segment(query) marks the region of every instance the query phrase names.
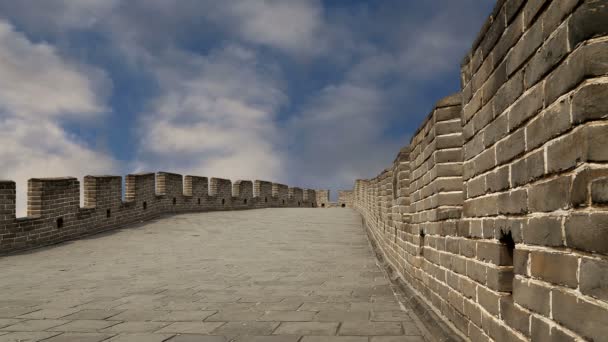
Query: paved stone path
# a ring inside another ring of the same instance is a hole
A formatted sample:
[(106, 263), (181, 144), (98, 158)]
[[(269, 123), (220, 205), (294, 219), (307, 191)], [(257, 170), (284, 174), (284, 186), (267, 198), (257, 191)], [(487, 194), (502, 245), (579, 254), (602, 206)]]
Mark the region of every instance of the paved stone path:
[(423, 341), (419, 330), (407, 311), (397, 301), (369, 246), (358, 214), (349, 209), (264, 209), (260, 210), (185, 214), (162, 218), (136, 226), (21, 254), (0, 258), (0, 341), (143, 341), (200, 342), (241, 341), (302, 342), (325, 341), (356, 342)]

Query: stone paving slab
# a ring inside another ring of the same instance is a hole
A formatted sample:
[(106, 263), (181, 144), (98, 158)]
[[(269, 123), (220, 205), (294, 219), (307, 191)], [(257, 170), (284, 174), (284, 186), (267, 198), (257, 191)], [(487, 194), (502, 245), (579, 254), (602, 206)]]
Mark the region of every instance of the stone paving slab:
[(188, 214), (165, 217), (135, 226), (20, 254), (0, 258), (0, 341), (152, 341), (186, 342), (193, 341), (312, 342), (316, 341), (361, 342), (424, 341), (407, 308), (398, 302), (384, 273), (377, 265), (358, 214), (351, 209), (276, 209)]

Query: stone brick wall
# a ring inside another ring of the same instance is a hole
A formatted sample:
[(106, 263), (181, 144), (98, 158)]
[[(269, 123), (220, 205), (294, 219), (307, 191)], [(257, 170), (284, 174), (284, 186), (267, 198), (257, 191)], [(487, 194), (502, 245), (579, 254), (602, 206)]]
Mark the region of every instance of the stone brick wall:
[(392, 166), (371, 180), (356, 180), (354, 188), (354, 206), (363, 216), (370, 235), (391, 267), (422, 301), (464, 339), (475, 341), (600, 341), (608, 339), (608, 9), (607, 0), (499, 1), (462, 66), (462, 91), (440, 101), (413, 137), (408, 147), (402, 149)]
[(353, 191), (347, 190), (341, 190), (339, 191), (338, 192), (338, 202), (337, 204), (342, 207), (352, 207), (353, 201), (354, 200), (353, 196)]
[(317, 195), (315, 190), (290, 189), (285, 185), (261, 181), (254, 182), (242, 180), (233, 182), (225, 179), (190, 176), (183, 177), (178, 174), (161, 172), (157, 173), (131, 174), (125, 177), (125, 200), (122, 199), (122, 178), (118, 176), (84, 176), (84, 207), (80, 207), (80, 182), (75, 178), (30, 179), (28, 183), (28, 216), (23, 218), (15, 218), (15, 183), (11, 181), (0, 181), (0, 254), (12, 252), (47, 245), (107, 230), (150, 219), (168, 213), (248, 209), (274, 207), (317, 207)]
[(324, 208), (328, 207), (328, 206), (330, 202), (330, 190), (316, 190), (316, 201), (318, 206)]

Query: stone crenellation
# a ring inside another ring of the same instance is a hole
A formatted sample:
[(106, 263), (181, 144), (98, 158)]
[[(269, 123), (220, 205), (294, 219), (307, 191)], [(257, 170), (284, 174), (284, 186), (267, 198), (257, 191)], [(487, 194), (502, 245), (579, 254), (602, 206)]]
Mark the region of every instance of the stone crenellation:
[(401, 150), (392, 165), (374, 178), (355, 181), (353, 207), (362, 214), (370, 236), (389, 266), (418, 298), (466, 341), (605, 341), (608, 333), (608, 0), (566, 0), (540, 1), (500, 0), (461, 67), (462, 91), (439, 101), (406, 147)]
[(122, 178), (118, 176), (84, 176), (84, 206), (80, 208), (80, 182), (75, 178), (68, 177), (62, 178), (30, 179), (28, 183), (27, 217), (16, 219), (15, 210), (16, 187), (14, 181), (0, 181), (0, 250), (1, 254), (47, 245), (107, 230), (150, 219), (166, 213), (171, 213), (282, 207), (317, 207), (317, 194), (315, 190), (296, 188), (291, 188), (286, 185), (257, 180), (253, 182), (239, 179), (233, 183), (227, 179), (187, 176), (164, 172), (127, 175), (125, 179), (125, 196), (122, 200)]
[(338, 193), (338, 201), (337, 205), (341, 207), (352, 207), (353, 201), (353, 191), (349, 190), (339, 190)]

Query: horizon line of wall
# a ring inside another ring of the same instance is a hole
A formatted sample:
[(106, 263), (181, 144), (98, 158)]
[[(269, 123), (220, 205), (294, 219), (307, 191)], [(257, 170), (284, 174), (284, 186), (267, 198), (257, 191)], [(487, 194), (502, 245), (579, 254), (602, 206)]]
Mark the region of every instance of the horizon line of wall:
[(27, 217), (17, 217), (15, 212), (16, 192), (15, 182), (0, 180), (0, 254), (44, 246), (124, 226), (168, 213), (291, 207), (318, 207), (317, 203), (328, 203), (329, 190), (311, 190), (258, 180), (254, 181), (238, 180), (233, 183), (227, 179), (180, 175), (175, 173), (160, 172), (154, 173), (129, 174), (125, 178), (124, 196), (121, 176), (85, 176), (83, 185), (84, 205), (80, 206), (80, 182), (75, 177), (49, 178), (36, 178), (28, 180), (27, 205)]
[(451, 333), (471, 341), (605, 341), (608, 335), (608, 0), (506, 0), (499, 1), (461, 67), (462, 91), (439, 101), (407, 145), (399, 151), (393, 163), (375, 178), (355, 181), (352, 205), (363, 216), (368, 233), (391, 268), (425, 306), (451, 327)]

